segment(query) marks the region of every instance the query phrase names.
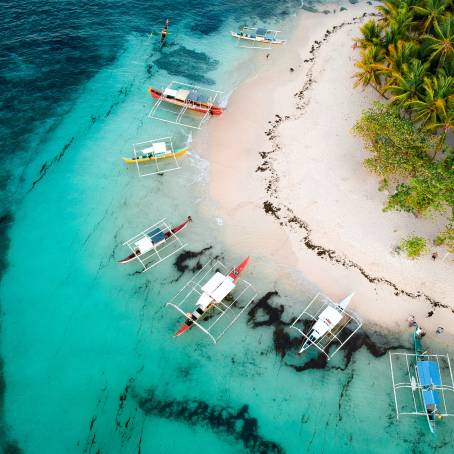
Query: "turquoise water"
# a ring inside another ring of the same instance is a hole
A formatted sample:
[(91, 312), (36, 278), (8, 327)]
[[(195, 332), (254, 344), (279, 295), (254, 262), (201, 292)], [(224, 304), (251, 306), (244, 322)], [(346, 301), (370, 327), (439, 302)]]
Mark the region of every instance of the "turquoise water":
[[(198, 262), (219, 254), (229, 266), (243, 259), (217, 241), (220, 224), (201, 215), (198, 207), (209, 208), (206, 171), (209, 165), (194, 148), (182, 162), (182, 169), (162, 176), (139, 178), (134, 168), (126, 168), (120, 160), (136, 142), (172, 134), (179, 144), (192, 140), (188, 130), (148, 120), (151, 101), (145, 89), (148, 85), (163, 85), (172, 78), (196, 82), (229, 93), (256, 70), (250, 59), (251, 52), (233, 46), (227, 32), (239, 22), (259, 21), (284, 27), (291, 22), (299, 2), (252, 2), (197, 4), (152, 5), (145, 9), (140, 2), (66, 3), (58, 10), (29, 1), (27, 8), (42, 25), (36, 29), (23, 17), (24, 9), (9, 7), (2, 30), (2, 94), (2, 132), (7, 151), (13, 150), (3, 168), (2, 241), (8, 252), (3, 258), (1, 287), (3, 376), (5, 388), (0, 434), (2, 451), (33, 453), (171, 453), (175, 451), (221, 453), (258, 452), (262, 453), (425, 452), (452, 452), (453, 426), (445, 423), (436, 438), (427, 433), (424, 421), (395, 421), (386, 348), (402, 344), (402, 339), (359, 335), (345, 356), (341, 353), (327, 366), (313, 357), (297, 358), (286, 324), (293, 314), (286, 304), (283, 314), (279, 306), (301, 298), (308, 301), (303, 277), (293, 290), (269, 288), (251, 268), (245, 277), (256, 286), (259, 296), (254, 310), (240, 320), (216, 347), (210, 344), (199, 331), (175, 340), (172, 336), (181, 319), (163, 304), (192, 276)], [(146, 273), (137, 273), (138, 267), (115, 264), (126, 252), (121, 243), (165, 216), (171, 224), (179, 223), (190, 213), (195, 221), (182, 235), (195, 257), (179, 256), (179, 269), (173, 259)], [(147, 35), (177, 10), (182, 12), (171, 23), (171, 43), (162, 53)], [(5, 32), (15, 22), (18, 40)]]

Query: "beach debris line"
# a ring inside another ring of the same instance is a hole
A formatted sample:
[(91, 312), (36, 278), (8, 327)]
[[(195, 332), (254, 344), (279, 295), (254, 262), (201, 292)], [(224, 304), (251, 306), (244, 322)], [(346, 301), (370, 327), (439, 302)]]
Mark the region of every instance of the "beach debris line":
[[(362, 321), (354, 312), (346, 310), (354, 294), (352, 293), (338, 303), (334, 303), (331, 299), (324, 295), (317, 293), (316, 295), (290, 326), (299, 332), (303, 339), (303, 344), (299, 351), (300, 355), (313, 346), (316, 348), (329, 360), (343, 347), (362, 326)], [(330, 352), (333, 347), (334, 351)]]
[(397, 419), (402, 415), (424, 416), (431, 432), (435, 434), (436, 426), (443, 418), (454, 416), (453, 410), (454, 400), (454, 380), (449, 355), (434, 354), (424, 351), (421, 340), (421, 329), (417, 324), (413, 334), (414, 354), (402, 352), (389, 353), (391, 375)]
[(249, 48), (264, 49), (268, 50), (277, 45), (283, 45), (287, 43), (287, 40), (279, 39), (277, 36), (281, 31), (269, 29), (261, 27), (260, 28), (243, 26), (240, 27), (238, 32), (231, 31), (231, 36), (238, 40), (238, 47)]
[[(256, 296), (255, 290), (250, 283), (240, 277), (249, 262), (248, 256), (240, 264), (229, 271), (218, 259), (210, 259), (194, 276), (166, 305), (173, 308), (185, 317), (185, 321), (174, 336), (180, 336), (188, 331), (191, 327), (196, 326), (216, 344), (227, 331), (250, 305)], [(203, 318), (207, 323), (201, 324)]]
[(380, 283), (391, 287), (394, 291), (395, 296), (404, 295), (412, 299), (425, 299), (434, 308), (448, 309), (453, 313), (454, 309), (420, 290), (414, 292), (404, 289), (385, 277), (372, 275), (359, 264), (331, 249), (315, 243), (312, 238), (312, 230), (307, 222), (295, 215), (294, 211), (280, 200), (279, 182), (280, 178), (274, 165), (275, 161), (274, 157), (281, 149), (279, 130), (280, 125), (289, 120), (299, 119), (305, 113), (305, 109), (309, 102), (306, 96), (315, 81), (313, 74), (315, 59), (319, 50), (324, 43), (345, 26), (360, 23), (366, 18), (377, 16), (377, 13), (365, 13), (359, 17), (355, 17), (349, 22), (344, 22), (327, 30), (322, 40), (315, 40), (310, 50), (311, 58), (303, 61), (312, 63), (305, 76), (305, 81), (301, 90), (294, 94), (297, 101), (296, 109), (299, 111), (297, 115), (283, 116), (276, 114), (274, 121), (269, 121), (270, 127), (265, 133), (272, 146), (270, 151), (259, 151), (262, 161), (255, 171), (269, 173), (265, 178), (265, 191), (274, 201), (266, 200), (263, 205), (265, 213), (273, 215), (282, 227), (288, 227), (296, 233), (296, 228), (303, 230), (302, 243), (309, 249), (313, 251), (321, 258), (338, 264), (346, 268), (355, 268), (371, 283)]
[(123, 245), (128, 247), (131, 252), (128, 256), (120, 260), (118, 263), (125, 264), (137, 260), (143, 266), (143, 272), (149, 270), (186, 247), (186, 244), (182, 242), (178, 235), (192, 220), (190, 215), (186, 220), (180, 224), (172, 228), (170, 228), (165, 219), (161, 220), (144, 230), (127, 241)]
[[(207, 120), (212, 116), (218, 116), (223, 113), (224, 108), (217, 104), (222, 93), (221, 91), (214, 90), (176, 81), (171, 81), (163, 91), (152, 87), (147, 88), (149, 93), (155, 101), (149, 114), (149, 118), (155, 119), (169, 123), (197, 129), (200, 129)], [(196, 112), (204, 115), (201, 118), (192, 116), (191, 117), (185, 116), (188, 111)], [(164, 108), (163, 105), (172, 105), (172, 110)]]
[(182, 147), (175, 150), (172, 141), (172, 137), (163, 137), (133, 144), (133, 156), (128, 158), (126, 156), (122, 158), (125, 164), (135, 164), (140, 177), (155, 175), (177, 170), (181, 168), (178, 158), (184, 156), (190, 149), (186, 146)]

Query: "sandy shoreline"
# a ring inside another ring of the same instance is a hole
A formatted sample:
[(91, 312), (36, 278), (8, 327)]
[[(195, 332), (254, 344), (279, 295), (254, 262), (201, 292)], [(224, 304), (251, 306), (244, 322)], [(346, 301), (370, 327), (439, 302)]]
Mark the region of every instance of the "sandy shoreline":
[[(298, 25), (287, 47), (273, 51), (267, 60), (264, 52), (255, 58), (262, 60), (259, 75), (243, 84), (232, 96), (223, 119), (210, 125), (206, 144), (210, 168), (210, 194), (217, 207), (216, 215), (224, 219), (224, 239), (239, 255), (250, 254), (256, 263), (256, 273), (268, 275), (271, 283), (285, 281), (291, 286), (296, 273), (304, 276), (306, 290), (321, 291), (337, 300), (354, 290), (356, 295), (351, 305), (366, 322), (390, 329), (403, 329), (408, 314), (413, 314), (431, 335), (439, 324), (445, 328), (445, 335), (436, 338), (443, 341), (454, 335), (454, 314), (450, 297), (454, 294), (453, 264), (448, 260), (432, 261), (429, 255), (413, 262), (393, 252), (400, 239), (414, 232), (430, 238), (437, 229), (436, 223), (399, 212), (382, 213), (385, 195), (377, 190), (378, 180), (361, 165), (365, 156), (361, 142), (349, 132), (361, 113), (377, 96), (372, 90), (364, 92), (353, 88), (355, 50), (351, 46), (364, 14), (371, 14), (375, 8), (366, 4), (349, 5), (334, 14), (303, 13), (297, 20)], [(445, 254), (439, 248), (440, 258)]]

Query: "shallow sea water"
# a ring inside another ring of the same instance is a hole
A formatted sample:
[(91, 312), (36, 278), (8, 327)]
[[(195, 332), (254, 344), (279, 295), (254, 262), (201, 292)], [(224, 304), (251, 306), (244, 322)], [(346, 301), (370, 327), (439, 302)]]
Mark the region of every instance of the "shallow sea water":
[[(191, 140), (189, 130), (147, 119), (152, 103), (145, 90), (148, 85), (164, 86), (171, 79), (190, 81), (229, 93), (244, 79), (254, 74), (250, 51), (237, 48), (227, 34), (236, 23), (257, 22), (286, 27), (300, 2), (210, 2), (209, 6), (194, 2), (144, 5), (138, 2), (50, 2), (46, 5), (28, 0), (23, 6), (8, 5), (1, 30), (2, 138), (12, 157), (2, 168), (2, 241), (8, 253), (3, 257), (1, 286), (3, 379), (6, 385), (1, 418), (1, 449), (6, 452), (45, 453), (171, 453), (183, 450), (188, 453), (278, 453), (452, 452), (454, 429), (445, 423), (435, 438), (427, 433), (424, 421), (395, 421), (386, 348), (402, 344), (402, 339), (362, 335), (325, 367), (315, 356), (298, 357), (288, 343), (286, 324), (293, 314), (285, 304), (299, 297), (306, 300), (304, 276), (293, 290), (268, 288), (251, 267), (244, 276), (258, 289), (257, 308), (239, 320), (216, 347), (195, 330), (180, 339), (171, 337), (182, 319), (163, 304), (193, 275), (198, 263), (218, 254), (229, 266), (243, 259), (216, 240), (222, 225), (199, 214), (198, 206), (211, 203), (206, 192), (208, 162), (194, 150), (181, 161), (182, 170), (140, 179), (133, 167), (125, 168), (120, 157), (132, 153), (132, 143), (173, 134), (178, 145)], [(173, 259), (142, 275), (136, 265), (120, 266), (115, 262), (127, 253), (122, 242), (165, 216), (172, 225), (180, 222), (190, 213), (195, 220), (182, 235), (194, 257), (180, 256), (180, 270)], [(158, 31), (165, 17), (171, 17), (170, 45), (159, 52), (155, 38), (147, 39), (149, 29)]]

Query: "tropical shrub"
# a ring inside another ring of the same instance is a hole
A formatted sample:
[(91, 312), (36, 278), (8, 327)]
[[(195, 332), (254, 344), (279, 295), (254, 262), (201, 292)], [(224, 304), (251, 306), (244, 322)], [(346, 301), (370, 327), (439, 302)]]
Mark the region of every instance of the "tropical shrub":
[(400, 245), (400, 249), (406, 253), (407, 257), (411, 259), (415, 259), (419, 257), (427, 251), (427, 246), (426, 241), (424, 238), (416, 236), (411, 236), (406, 239), (403, 239)]

